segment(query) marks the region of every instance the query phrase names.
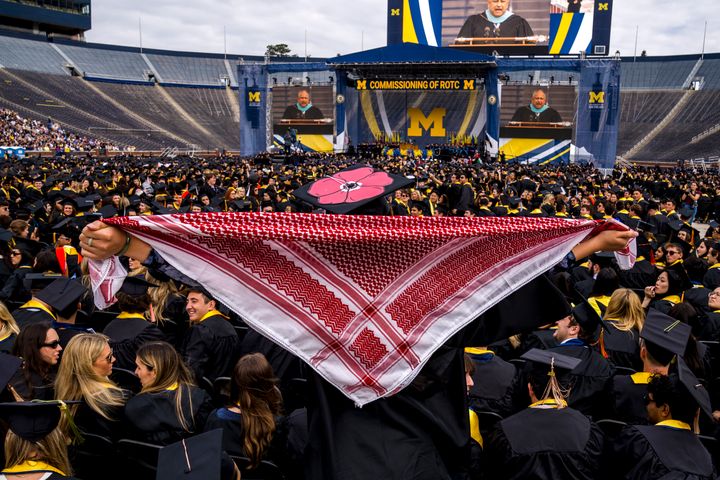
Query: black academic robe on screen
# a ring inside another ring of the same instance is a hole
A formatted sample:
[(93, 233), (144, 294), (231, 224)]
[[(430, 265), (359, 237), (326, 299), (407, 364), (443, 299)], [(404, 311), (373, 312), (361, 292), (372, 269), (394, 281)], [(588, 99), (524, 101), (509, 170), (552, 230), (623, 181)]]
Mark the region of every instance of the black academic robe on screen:
[(190, 427), (190, 431), (184, 430), (177, 417), (175, 407), (175, 400), (176, 390), (153, 393), (138, 394), (127, 402), (125, 409), (125, 416), (133, 438), (146, 442), (164, 445), (168, 445), (203, 431), (206, 420), (213, 408), (210, 396), (201, 388), (193, 386), (189, 390), (184, 390), (182, 401), (184, 416)]
[(213, 381), (218, 377), (230, 375), (239, 357), (240, 341), (232, 325), (223, 315), (213, 315), (199, 323), (192, 325), (186, 333), (181, 351), (183, 358), (188, 366), (193, 372), (198, 383), (204, 376)]
[(524, 18), (514, 14), (498, 25), (489, 21), (486, 16), (486, 12), (482, 13), (468, 17), (457, 36), (462, 38), (515, 37), (525, 37), (534, 35), (532, 28)]
[(557, 123), (562, 122), (562, 118), (558, 112), (551, 107), (549, 107), (541, 113), (537, 113), (533, 112), (530, 106), (522, 106), (517, 109), (512, 117), (512, 121), (517, 122)]
[(142, 318), (116, 318), (109, 323), (102, 332), (110, 338), (110, 346), (112, 347), (116, 361), (113, 367), (134, 371), (136, 366), (135, 362), (137, 350), (145, 343), (153, 341), (165, 341), (166, 337), (158, 327)]
[(694, 433), (688, 430), (652, 425), (643, 426), (627, 426), (611, 446), (612, 454), (612, 461), (607, 463), (614, 473), (606, 478), (634, 480), (650, 480), (659, 479), (708, 480), (716, 478), (711, 456)]
[(601, 429), (580, 412), (572, 408), (528, 408), (499, 422), (490, 437), (485, 443), (485, 453), (489, 470), (485, 478), (522, 480), (532, 479), (539, 480), (589, 480), (598, 478), (604, 446), (604, 436)]
[(647, 410), (645, 402), (645, 397), (647, 393), (647, 386), (649, 379), (649, 375), (645, 372), (639, 372), (633, 375), (617, 375), (613, 377), (614, 412), (612, 418), (618, 420), (623, 421), (629, 424), (641, 424), (643, 425), (648, 423)]

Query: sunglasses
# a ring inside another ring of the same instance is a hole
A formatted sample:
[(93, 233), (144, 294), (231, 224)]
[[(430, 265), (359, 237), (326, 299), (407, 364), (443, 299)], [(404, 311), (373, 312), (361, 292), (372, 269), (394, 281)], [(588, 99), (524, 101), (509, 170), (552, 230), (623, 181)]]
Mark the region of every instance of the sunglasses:
[(19, 251), (13, 251), (10, 253), (14, 256), (17, 255), (21, 255), (21, 252)]
[(41, 344), (41, 347), (46, 347), (50, 348), (55, 349), (59, 346), (60, 346), (60, 341), (58, 340), (57, 340), (50, 342)]
[(111, 351), (105, 358), (105, 359), (108, 363), (112, 362), (113, 356), (114, 358), (114, 353), (112, 349)]

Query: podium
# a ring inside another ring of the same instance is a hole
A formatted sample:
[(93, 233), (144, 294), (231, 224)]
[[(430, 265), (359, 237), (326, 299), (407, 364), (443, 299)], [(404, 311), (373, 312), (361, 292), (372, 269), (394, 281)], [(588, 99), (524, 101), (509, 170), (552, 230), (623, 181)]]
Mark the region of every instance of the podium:
[(496, 51), (506, 55), (541, 55), (548, 54), (549, 45), (547, 45), (548, 37), (542, 35), (521, 37), (458, 37), (449, 47), (470, 50), (475, 52), (491, 54)]
[(519, 162), (529, 164), (569, 163), (573, 132), (572, 124), (568, 122), (555, 123), (511, 122), (500, 129), (500, 150), (508, 161)]
[(334, 152), (334, 121), (331, 117), (322, 119), (282, 119), (273, 124), (273, 131), (274, 143), (279, 146), (283, 146), (285, 142), (285, 136), (289, 129), (294, 129), (297, 137), (298, 146), (305, 151), (316, 152)]

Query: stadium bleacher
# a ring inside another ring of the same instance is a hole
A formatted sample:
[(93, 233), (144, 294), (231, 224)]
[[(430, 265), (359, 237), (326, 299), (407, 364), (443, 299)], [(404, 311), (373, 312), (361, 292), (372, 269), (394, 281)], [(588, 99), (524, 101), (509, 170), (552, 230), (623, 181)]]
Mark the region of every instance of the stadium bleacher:
[(27, 71), (63, 74), (68, 74), (63, 66), (65, 61), (61, 55), (51, 47), (47, 41), (31, 40), (18, 36), (0, 35), (0, 65), (6, 68), (19, 69)]
[(682, 57), (670, 61), (645, 57), (624, 59), (621, 65), (622, 70), (621, 79), (621, 87), (628, 89), (678, 89), (682, 87), (699, 59), (699, 55), (692, 58)]
[(235, 86), (238, 83), (230, 75), (226, 67), (224, 59), (203, 57), (187, 56), (182, 57), (169, 55), (151, 54), (146, 54), (147, 58), (154, 67), (159, 75), (162, 82), (197, 85), (222, 85), (221, 79), (228, 76)]

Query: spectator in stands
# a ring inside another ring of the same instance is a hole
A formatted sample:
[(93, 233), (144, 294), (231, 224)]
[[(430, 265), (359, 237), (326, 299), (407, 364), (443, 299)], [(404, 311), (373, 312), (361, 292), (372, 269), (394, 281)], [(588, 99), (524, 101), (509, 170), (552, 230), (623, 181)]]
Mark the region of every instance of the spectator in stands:
[(305, 89), (299, 89), (297, 96), (297, 102), (294, 104), (287, 107), (284, 112), (282, 118), (290, 120), (305, 119), (312, 120), (325, 118), (320, 109), (312, 104), (309, 90)]
[(459, 38), (500, 38), (505, 39), (515, 37), (530, 37), (534, 35), (532, 28), (526, 20), (518, 15), (509, 10), (510, 4), (510, 0), (487, 0), (487, 8), (483, 13), (472, 15), (466, 20), (457, 36)]
[[(177, 352), (170, 344), (163, 342), (152, 342), (144, 344), (137, 352), (135, 371), (142, 385), (142, 390), (138, 395), (129, 400), (126, 406), (126, 417), (136, 436), (141, 440), (164, 445), (170, 444), (202, 431), (208, 416), (212, 409), (211, 399), (207, 393), (193, 384), (192, 375)], [(151, 411), (154, 415), (147, 415)]]
[(512, 118), (512, 122), (552, 123), (557, 123), (562, 122), (562, 118), (557, 111), (548, 105), (545, 91), (539, 88), (533, 91), (531, 101), (529, 105), (519, 107), (514, 114)]

